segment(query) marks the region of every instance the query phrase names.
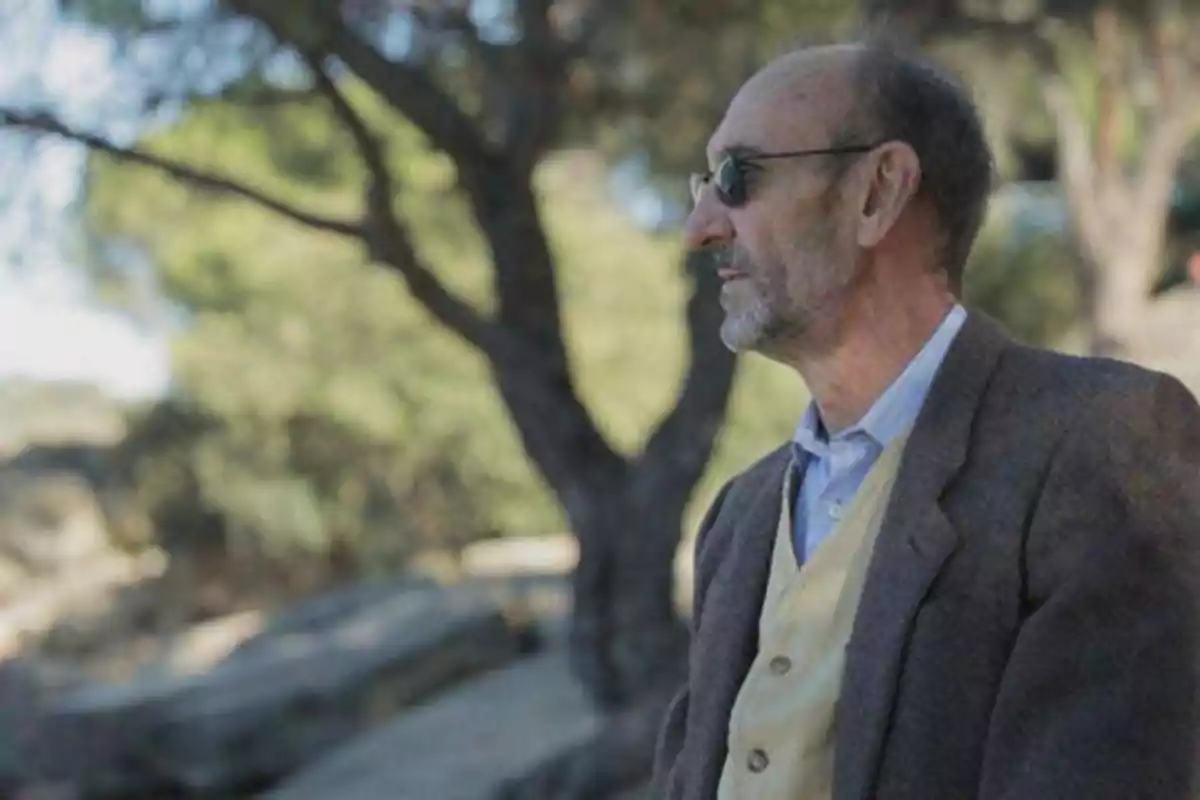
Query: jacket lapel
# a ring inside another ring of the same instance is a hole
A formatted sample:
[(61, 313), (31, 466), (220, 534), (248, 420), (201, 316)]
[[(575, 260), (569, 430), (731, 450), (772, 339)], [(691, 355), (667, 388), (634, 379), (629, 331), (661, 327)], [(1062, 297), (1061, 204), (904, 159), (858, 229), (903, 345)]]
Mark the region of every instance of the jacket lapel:
[(999, 356), (1010, 341), (996, 323), (973, 310), (949, 350), (910, 436), (870, 565), (848, 648), (844, 679), (837, 710), (835, 750), (835, 797), (839, 800), (864, 800), (871, 797), (902, 666), (902, 655), (913, 620), (933, 580), (956, 547), (959, 535), (938, 504), (944, 489), (965, 462), (973, 418)]

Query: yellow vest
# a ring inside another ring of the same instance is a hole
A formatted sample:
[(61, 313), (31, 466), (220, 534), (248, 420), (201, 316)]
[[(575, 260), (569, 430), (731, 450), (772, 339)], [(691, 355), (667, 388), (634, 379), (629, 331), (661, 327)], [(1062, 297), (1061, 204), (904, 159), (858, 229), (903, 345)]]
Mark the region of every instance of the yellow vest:
[(759, 627), (759, 651), (741, 687), (731, 713), (727, 756), (719, 785), (718, 800), (827, 800), (831, 797), (835, 708), (840, 691), (845, 655), (868, 566), (908, 436), (907, 430), (887, 447), (871, 469), (839, 524), (800, 569), (795, 558), (790, 498), (795, 490), (793, 470), (789, 470)]

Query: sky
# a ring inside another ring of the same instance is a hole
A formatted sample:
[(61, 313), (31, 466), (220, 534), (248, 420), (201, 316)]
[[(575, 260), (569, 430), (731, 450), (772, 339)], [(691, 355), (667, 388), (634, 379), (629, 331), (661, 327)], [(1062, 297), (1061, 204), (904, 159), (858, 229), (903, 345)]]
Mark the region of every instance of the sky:
[[(119, 397), (132, 399), (156, 396), (164, 391), (169, 381), (169, 348), (164, 330), (154, 330), (123, 313), (99, 305), (62, 244), (67, 238), (70, 205), (77, 199), (84, 154), (79, 146), (44, 140), (30, 151), (26, 141), (0, 131), (0, 381), (13, 378), (94, 382)], [(110, 95), (114, 82), (111, 45), (97, 35), (51, 26), (52, 0), (0, 0), (0, 5), (18, 4), (21, 23), (0, 38), (7, 55), (0, 63), (0, 104), (28, 109), (32, 98), (52, 97), (55, 110), (69, 120), (87, 121), (88, 111)], [(11, 35), (21, 39), (20, 46), (3, 41)]]

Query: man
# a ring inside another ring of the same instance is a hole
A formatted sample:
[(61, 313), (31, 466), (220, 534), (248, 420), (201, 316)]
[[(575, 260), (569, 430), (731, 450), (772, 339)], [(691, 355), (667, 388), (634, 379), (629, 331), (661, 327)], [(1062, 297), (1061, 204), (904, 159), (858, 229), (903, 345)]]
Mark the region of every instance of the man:
[(679, 800), (853, 800), (1185, 798), (1200, 795), (1200, 407), (1175, 379), (1115, 361), (1074, 358), (1016, 344), (990, 319), (959, 304), (963, 268), (984, 213), (993, 167), (977, 115), (957, 83), (918, 59), (872, 43), (805, 50), (779, 59), (754, 76), (735, 97), (707, 149), (711, 172), (694, 180), (694, 208), (685, 227), (689, 246), (724, 249), (721, 336), (736, 351), (755, 351), (798, 370), (814, 399), (791, 442), (727, 483), (706, 516), (697, 542), (692, 645), (688, 681), (668, 711), (657, 751), (656, 796)]

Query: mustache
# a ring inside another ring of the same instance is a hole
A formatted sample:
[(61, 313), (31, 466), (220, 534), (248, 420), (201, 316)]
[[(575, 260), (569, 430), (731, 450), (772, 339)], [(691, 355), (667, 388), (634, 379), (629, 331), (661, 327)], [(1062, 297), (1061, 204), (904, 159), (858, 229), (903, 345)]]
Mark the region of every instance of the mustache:
[(693, 253), (708, 268), (714, 271), (732, 271), (744, 273), (751, 273), (752, 263), (749, 254), (744, 248), (735, 243), (707, 246)]

